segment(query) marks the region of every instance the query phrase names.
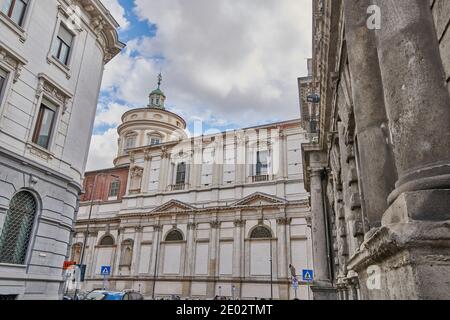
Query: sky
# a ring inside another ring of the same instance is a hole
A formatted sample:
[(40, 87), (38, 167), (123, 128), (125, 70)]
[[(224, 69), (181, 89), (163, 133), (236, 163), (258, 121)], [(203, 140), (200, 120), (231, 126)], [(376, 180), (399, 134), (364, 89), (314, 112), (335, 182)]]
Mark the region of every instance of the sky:
[(157, 85), (157, 74), (162, 71), (163, 79), (161, 88), (167, 97), (165, 108), (182, 116), (188, 122), (188, 130), (192, 132), (194, 122), (201, 122), (204, 133), (229, 130), (293, 119), (300, 118), (297, 78), (307, 74), (307, 60), (311, 55), (312, 15), (311, 0), (101, 0), (120, 24), (119, 39), (127, 45), (123, 52), (106, 65), (102, 85), (88, 161), (87, 170), (94, 170), (112, 167), (112, 162), (117, 153), (117, 130), (122, 114), (129, 109), (143, 107), (148, 104), (148, 95)]

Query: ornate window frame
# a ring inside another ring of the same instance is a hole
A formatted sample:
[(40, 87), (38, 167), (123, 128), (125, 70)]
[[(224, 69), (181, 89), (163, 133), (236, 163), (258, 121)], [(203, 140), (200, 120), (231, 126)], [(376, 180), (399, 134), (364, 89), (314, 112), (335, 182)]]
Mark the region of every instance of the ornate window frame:
[(2, 117), (4, 106), (8, 99), (9, 93), (14, 83), (18, 81), (21, 74), (23, 68), (28, 62), (27, 60), (10, 48), (4, 43), (0, 39), (0, 67), (8, 74), (4, 85), (2, 94), (0, 97), (0, 118)]
[[(71, 25), (69, 21), (71, 17), (70, 13), (67, 10), (70, 8), (65, 8), (59, 4), (57, 16), (53, 31), (52, 39), (49, 50), (47, 54), (47, 63), (55, 65), (59, 69), (65, 74), (68, 81), (72, 75), (72, 68), (78, 49), (80, 40), (79, 40), (81, 32), (85, 29), (79, 25), (79, 28), (68, 27)], [(57, 59), (53, 54), (53, 49), (55, 45), (58, 35), (61, 26), (64, 26), (73, 36), (72, 44), (69, 55), (67, 65)]]
[(34, 8), (35, 0), (29, 0), (23, 19), (22, 25), (18, 25), (2, 12), (0, 10), (0, 21), (4, 23), (7, 27), (15, 33), (16, 33), (19, 38), (19, 40), (23, 43), (27, 40), (28, 36), (27, 30), (28, 30), (31, 18), (31, 14)]
[[(29, 152), (47, 160), (50, 160), (54, 158), (53, 149), (55, 140), (58, 133), (61, 120), (68, 110), (73, 96), (70, 92), (59, 85), (47, 75), (40, 73), (38, 76), (38, 85), (35, 96), (36, 98), (36, 102), (34, 106), (34, 116), (28, 139), (27, 146), (31, 151)], [(57, 109), (55, 121), (53, 127), (53, 133), (50, 139), (48, 148), (45, 149), (33, 143), (32, 139), (38, 116), (39, 109), (44, 99), (47, 100), (55, 105)]]

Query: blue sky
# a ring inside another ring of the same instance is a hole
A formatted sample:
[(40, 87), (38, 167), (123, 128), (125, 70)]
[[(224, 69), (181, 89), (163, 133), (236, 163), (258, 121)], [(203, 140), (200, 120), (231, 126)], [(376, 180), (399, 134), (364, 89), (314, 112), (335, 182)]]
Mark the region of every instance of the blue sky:
[(299, 112), (297, 78), (306, 74), (306, 60), (311, 54), (311, 0), (226, 0), (101, 0), (121, 25), (119, 32), (121, 41), (127, 44), (127, 48), (106, 65), (87, 169), (91, 170), (110, 167), (117, 151), (117, 127), (120, 123), (120, 117), (127, 109), (147, 106), (148, 94), (156, 87), (157, 75), (161, 70), (164, 78), (162, 88), (167, 97), (166, 108), (184, 118), (188, 124), (188, 130), (192, 133), (194, 121), (201, 121), (203, 131), (221, 131), (298, 118)]

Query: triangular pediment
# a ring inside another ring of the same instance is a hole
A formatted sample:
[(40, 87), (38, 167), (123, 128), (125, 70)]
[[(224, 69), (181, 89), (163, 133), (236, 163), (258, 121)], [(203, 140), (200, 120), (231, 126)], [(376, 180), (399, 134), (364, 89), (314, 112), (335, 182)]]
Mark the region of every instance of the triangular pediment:
[(243, 206), (262, 205), (279, 204), (283, 204), (287, 202), (285, 199), (279, 198), (274, 196), (259, 192), (257, 192), (246, 197), (234, 203), (233, 206)]
[(195, 207), (180, 201), (174, 200), (172, 200), (154, 209), (152, 212), (175, 212), (188, 211), (196, 209)]

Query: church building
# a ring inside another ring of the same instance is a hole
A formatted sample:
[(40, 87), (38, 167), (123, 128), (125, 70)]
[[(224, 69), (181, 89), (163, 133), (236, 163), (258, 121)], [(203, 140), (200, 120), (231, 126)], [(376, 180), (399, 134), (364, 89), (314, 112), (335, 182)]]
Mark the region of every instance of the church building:
[(149, 106), (127, 111), (122, 117), (122, 122), (118, 129), (118, 153), (113, 168), (86, 173), (84, 183), (85, 192), (81, 200), (71, 252), (71, 260), (86, 265), (86, 277), (81, 290), (86, 291), (105, 287), (105, 279), (101, 274), (101, 266), (111, 266), (111, 274), (106, 280), (106, 286), (111, 290), (137, 290), (147, 298), (167, 298), (173, 295), (191, 299), (206, 299), (223, 296), (233, 299), (309, 299), (308, 285), (300, 280), (298, 290), (294, 290), (292, 265), (299, 275), (305, 269), (312, 269), (312, 260), (309, 199), (304, 187), (302, 167), (301, 145), (308, 141), (306, 132), (300, 127), (300, 120), (287, 121), (216, 134), (191, 137), (186, 134), (186, 120), (165, 108), (166, 95), (161, 91), (161, 76), (157, 88), (149, 95)]

